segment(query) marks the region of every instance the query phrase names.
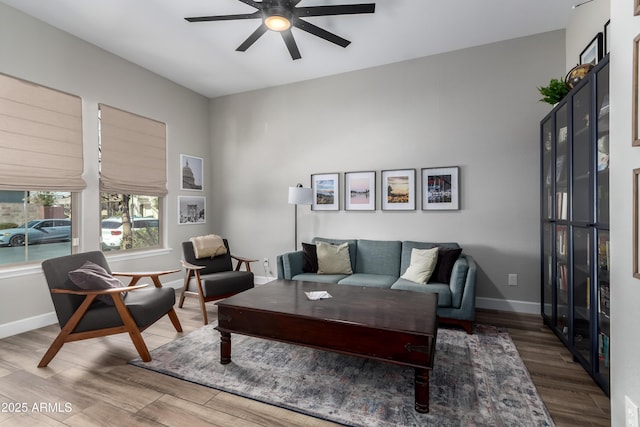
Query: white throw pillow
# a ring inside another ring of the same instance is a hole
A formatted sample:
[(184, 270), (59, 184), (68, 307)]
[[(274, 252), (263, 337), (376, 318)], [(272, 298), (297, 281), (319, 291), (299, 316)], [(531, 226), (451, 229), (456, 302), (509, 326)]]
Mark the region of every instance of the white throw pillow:
[(316, 245), (316, 249), (318, 261), (318, 274), (352, 274), (348, 243), (346, 242), (340, 245), (334, 245), (324, 242), (318, 242)]
[(419, 249), (413, 248), (411, 254), (410, 265), (401, 277), (401, 278), (418, 283), (426, 283), (434, 272), (437, 261), (438, 253), (438, 247), (430, 249)]

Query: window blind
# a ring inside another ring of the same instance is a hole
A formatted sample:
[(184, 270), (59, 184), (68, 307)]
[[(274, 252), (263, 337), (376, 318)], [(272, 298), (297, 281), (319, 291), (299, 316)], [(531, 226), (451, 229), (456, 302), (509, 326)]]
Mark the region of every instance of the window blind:
[(127, 112), (100, 103), (100, 188), (102, 192), (114, 194), (124, 194), (162, 196), (167, 194), (166, 159), (166, 127), (164, 123)]
[(82, 100), (78, 97), (0, 73), (0, 190), (10, 190), (25, 191), (30, 190), (79, 191), (87, 186), (83, 178), (82, 111)]

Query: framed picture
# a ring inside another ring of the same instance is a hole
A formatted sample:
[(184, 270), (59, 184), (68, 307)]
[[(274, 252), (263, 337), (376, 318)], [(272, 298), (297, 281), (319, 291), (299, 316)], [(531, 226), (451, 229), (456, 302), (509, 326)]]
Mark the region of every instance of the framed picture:
[(638, 168), (633, 170), (633, 277), (640, 279), (640, 251), (639, 247), (640, 243), (640, 223), (639, 225), (640, 217), (640, 198), (639, 194), (640, 188), (640, 168)]
[(603, 35), (600, 31), (585, 48), (581, 53), (579, 60), (579, 64), (589, 64), (596, 65), (603, 55), (602, 54)]
[(325, 174), (311, 174), (311, 186), (313, 193), (313, 203), (310, 208), (314, 210), (335, 211), (339, 210), (339, 173), (329, 173)]
[(633, 98), (632, 107), (632, 146), (640, 146), (640, 136), (639, 132), (640, 114), (639, 101), (640, 103), (640, 73), (639, 68), (640, 62), (640, 34), (634, 38), (633, 47), (633, 71), (632, 73), (633, 77), (632, 100)]
[(423, 168), (421, 181), (422, 187), (422, 210), (460, 210), (459, 173), (459, 167), (443, 167), (441, 168)]
[(376, 207), (375, 195), (376, 191), (375, 183), (376, 177), (375, 171), (368, 171), (364, 172), (345, 172), (345, 210), (374, 211)]
[(610, 53), (610, 20), (609, 20), (605, 23), (604, 28), (604, 55), (606, 55)]
[(388, 170), (382, 171), (381, 178), (381, 205), (383, 210), (415, 210), (416, 206), (416, 169), (403, 169), (401, 170)]
[(640, 15), (640, 0), (634, 0), (634, 15)]
[(206, 198), (201, 196), (178, 196), (178, 224), (202, 224), (206, 222)]
[(183, 154), (180, 155), (181, 185), (181, 190), (188, 190), (203, 191), (203, 159), (201, 158)]

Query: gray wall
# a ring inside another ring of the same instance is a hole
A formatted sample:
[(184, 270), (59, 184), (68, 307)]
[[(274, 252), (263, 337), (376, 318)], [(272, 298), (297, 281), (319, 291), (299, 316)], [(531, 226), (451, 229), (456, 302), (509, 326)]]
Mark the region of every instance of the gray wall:
[[(381, 170), (415, 168), (419, 177), (422, 167), (461, 166), (461, 211), (438, 212), (417, 210), (410, 212), (346, 212), (321, 212), (299, 207), (299, 238), (308, 242), (313, 236), (440, 241), (457, 241), (479, 262), (479, 297), (488, 298), (482, 304), (496, 303), (505, 309), (504, 300), (536, 303), (515, 305), (538, 313), (540, 288), (539, 257), (539, 121), (552, 107), (540, 102), (536, 87), (547, 83), (552, 76), (564, 75), (564, 31), (557, 31), (300, 83), (214, 99), (211, 103), (212, 168), (215, 199), (212, 209), (214, 229), (230, 237), (236, 253), (261, 259), (268, 256), (273, 267), (276, 255), (293, 249), (293, 207), (287, 204), (287, 187), (300, 182), (309, 187), (312, 173), (376, 170), (379, 187)], [(519, 286), (507, 287), (507, 273), (519, 273)]]
[[(177, 196), (179, 192), (179, 153), (208, 158), (210, 154), (207, 99), (94, 46), (21, 13), (0, 3), (0, 72), (11, 75), (80, 96), (83, 100), (83, 126), (85, 177), (88, 186), (81, 196), (80, 251), (100, 249), (100, 214), (97, 164), (98, 152), (97, 103), (101, 102), (167, 123), (169, 194), (165, 200), (167, 231), (165, 237), (169, 249), (147, 253), (142, 256), (110, 256), (110, 265), (116, 270), (145, 270), (178, 268), (181, 255), (180, 241), (193, 235), (206, 232), (209, 226), (177, 226)], [(41, 270), (39, 265), (25, 268), (0, 270), (0, 336), (54, 322), (53, 308)], [(174, 274), (167, 280), (181, 280), (181, 274)], [(204, 195), (211, 195), (208, 188)]]
[(632, 171), (640, 166), (640, 148), (631, 146), (632, 136), (632, 105), (631, 100), (632, 86), (633, 40), (640, 31), (640, 16), (633, 16), (633, 0), (617, 0), (611, 2), (611, 14), (612, 28), (610, 101), (611, 121), (610, 145), (611, 175), (611, 247), (612, 268), (611, 273), (611, 359), (612, 375), (611, 384), (612, 426), (626, 425), (624, 421), (625, 407), (625, 396), (629, 396), (636, 405), (640, 405), (640, 364), (637, 359), (640, 352), (640, 342), (638, 328), (640, 321), (640, 311), (638, 307), (640, 300), (640, 281), (632, 277), (633, 265), (632, 249), (633, 245), (633, 222)]

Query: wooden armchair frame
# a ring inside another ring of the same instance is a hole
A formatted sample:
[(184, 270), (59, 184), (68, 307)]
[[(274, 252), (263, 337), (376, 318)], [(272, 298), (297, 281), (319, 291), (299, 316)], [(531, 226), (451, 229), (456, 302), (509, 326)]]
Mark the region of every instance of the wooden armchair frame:
[[(170, 270), (172, 271), (127, 273), (112, 272), (112, 275), (131, 277), (130, 283), (126, 286), (104, 290), (87, 290), (51, 289), (51, 293), (85, 296), (83, 301), (63, 327), (43, 357), (38, 365), (39, 368), (46, 367), (59, 351), (64, 343), (127, 332), (142, 360), (147, 362), (152, 360), (148, 349), (141, 334), (150, 324), (143, 327), (139, 327), (125, 304), (121, 293), (133, 291), (147, 287), (148, 284), (136, 285), (139, 280), (144, 277), (150, 277), (157, 288), (163, 287), (158, 276), (177, 272), (181, 270)], [(95, 298), (100, 295), (107, 295), (112, 297), (116, 309), (123, 323), (121, 326), (78, 332), (73, 332), (89, 309)], [(182, 332), (182, 327), (175, 311), (172, 306), (167, 314), (177, 332)]]

